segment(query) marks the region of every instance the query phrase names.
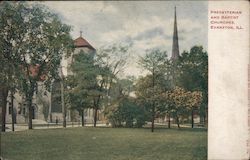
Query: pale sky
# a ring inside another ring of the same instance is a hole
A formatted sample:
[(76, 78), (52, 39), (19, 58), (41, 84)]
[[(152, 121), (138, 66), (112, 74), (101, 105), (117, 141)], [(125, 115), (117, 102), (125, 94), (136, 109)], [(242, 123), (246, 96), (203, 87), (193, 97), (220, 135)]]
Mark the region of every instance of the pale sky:
[(195, 45), (202, 45), (206, 51), (207, 49), (207, 2), (203, 1), (126, 1), (75, 1), (69, 2), (57, 1), (40, 2), (46, 5), (53, 11), (58, 14), (63, 22), (73, 27), (71, 34), (74, 39), (80, 36), (80, 29), (83, 33), (83, 37), (93, 46), (97, 49), (102, 46), (117, 43), (132, 44), (130, 63), (126, 71), (127, 74), (137, 75), (141, 73), (141, 69), (139, 69), (135, 61), (139, 55), (145, 54), (145, 50), (152, 48), (160, 48), (166, 50), (170, 57), (172, 48), (173, 25), (174, 15), (174, 5), (177, 9), (177, 21), (178, 29), (180, 54), (185, 50), (190, 50), (191, 47)]

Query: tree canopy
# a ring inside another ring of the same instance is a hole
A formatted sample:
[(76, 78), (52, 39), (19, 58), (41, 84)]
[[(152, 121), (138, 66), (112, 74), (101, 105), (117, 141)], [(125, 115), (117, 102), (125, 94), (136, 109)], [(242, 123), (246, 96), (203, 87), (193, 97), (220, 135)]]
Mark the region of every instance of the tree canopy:
[[(29, 128), (32, 129), (32, 117), (31, 113), (32, 109), (32, 98), (37, 87), (37, 82), (42, 81), (48, 86), (53, 78), (58, 77), (58, 69), (63, 55), (72, 53), (73, 41), (69, 33), (71, 28), (70, 26), (63, 24), (56, 14), (52, 13), (49, 9), (42, 5), (30, 4), (23, 2), (17, 2), (13, 3), (9, 2), (2, 2), (0, 10), (1, 17), (0, 22), (2, 30), (0, 34), (1, 56), (1, 61), (8, 65), (4, 66), (2, 71), (5, 76), (0, 80), (6, 88), (15, 81), (6, 81), (6, 79), (10, 79), (10, 77), (18, 81), (18, 88), (25, 96), (28, 103), (29, 113)], [(8, 72), (9, 66), (13, 66), (13, 72)]]

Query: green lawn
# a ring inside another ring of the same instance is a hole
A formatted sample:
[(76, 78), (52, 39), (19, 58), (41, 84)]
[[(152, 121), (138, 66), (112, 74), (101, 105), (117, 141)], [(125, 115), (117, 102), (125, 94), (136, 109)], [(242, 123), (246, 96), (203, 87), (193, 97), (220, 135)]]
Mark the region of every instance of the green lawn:
[(63, 160), (61, 159), (70, 160), (205, 160), (207, 156), (207, 134), (206, 130), (202, 129), (156, 129), (154, 133), (150, 133), (150, 129), (138, 129), (116, 128), (98, 128), (86, 127), (82, 128), (77, 128), (55, 129), (25, 131), (4, 133), (1, 136), (1, 141), (2, 156), (10, 160)]

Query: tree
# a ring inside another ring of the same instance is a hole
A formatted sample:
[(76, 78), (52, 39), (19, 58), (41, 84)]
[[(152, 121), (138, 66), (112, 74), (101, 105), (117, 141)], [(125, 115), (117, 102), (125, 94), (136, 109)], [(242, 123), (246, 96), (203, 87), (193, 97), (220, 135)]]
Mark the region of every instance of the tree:
[(140, 106), (136, 103), (136, 99), (131, 97), (125, 96), (124, 97), (120, 97), (119, 101), (118, 101), (106, 110), (107, 114), (106, 113), (107, 117), (108, 118), (112, 125), (112, 127), (119, 127), (123, 126), (128, 127), (136, 127), (140, 128), (144, 125), (146, 120), (147, 120), (147, 111), (142, 107), (144, 106)]
[(180, 87), (176, 86), (173, 90), (167, 91), (165, 95), (166, 102), (171, 106), (172, 113), (173, 113), (175, 117), (177, 122), (178, 128), (180, 128), (179, 120), (180, 116), (184, 116), (186, 114), (190, 111), (191, 111), (191, 121), (192, 127), (193, 129), (194, 121), (194, 117), (193, 119), (194, 113), (194, 108), (197, 108), (201, 102), (202, 97), (202, 93), (199, 91), (192, 91), (194, 92), (187, 91), (184, 89)]
[[(110, 104), (112, 99), (110, 93), (113, 85), (117, 80), (117, 75), (122, 72), (127, 62), (126, 62), (128, 50), (128, 46), (117, 45), (115, 44), (105, 47), (103, 47), (97, 51), (95, 55), (93, 54), (86, 53), (82, 51), (74, 56), (74, 62), (72, 65), (73, 79), (75, 86), (72, 90), (72, 94), (78, 94), (77, 97), (81, 97), (85, 99), (88, 103), (92, 100), (92, 105), (88, 105), (88, 108), (94, 108), (94, 127), (96, 126), (97, 118), (97, 112), (102, 106), (106, 106)], [(84, 106), (80, 107), (81, 108)]]
[(67, 94), (66, 94), (70, 105), (70, 109), (73, 110), (77, 110), (81, 116), (82, 126), (84, 126), (85, 125), (84, 120), (84, 113), (85, 109), (90, 108), (92, 104), (91, 103), (90, 98), (85, 94), (87, 93), (83, 94), (78, 92), (75, 91), (77, 90), (71, 90), (69, 89)]
[(167, 91), (166, 95), (166, 99), (168, 102), (172, 107), (172, 112), (174, 116), (176, 119), (177, 125), (179, 129), (180, 127), (180, 119), (179, 119), (181, 115), (184, 115), (187, 111), (187, 101), (189, 97), (188, 98), (187, 93), (184, 89), (177, 86), (173, 90), (169, 91)]
[(95, 58), (95, 62), (98, 74), (97, 80), (96, 91), (94, 95), (94, 111), (95, 109), (94, 118), (94, 126), (96, 126), (97, 115), (97, 111), (101, 108), (101, 102), (104, 106), (105, 105), (105, 101), (107, 106), (110, 102), (111, 97), (110, 96), (110, 91), (112, 87), (113, 84), (117, 79), (118, 74), (123, 72), (124, 68), (126, 67), (128, 55), (129, 46), (125, 45), (125, 46), (114, 44), (113, 45), (101, 48), (97, 53)]
[[(2, 53), (1, 53), (8, 63), (13, 66), (18, 66), (14, 70), (22, 75), (18, 79), (19, 89), (25, 96), (29, 111), (29, 129), (32, 129), (32, 99), (37, 87), (37, 82), (43, 81), (47, 87), (51, 80), (58, 75), (58, 68), (64, 53), (69, 54), (72, 52), (73, 41), (70, 36), (70, 27), (61, 23), (60, 19), (55, 14), (51, 13), (48, 9), (41, 5), (28, 5), (27, 3), (19, 2), (12, 3), (8, 2), (4, 2), (4, 5), (1, 9), (1, 17), (6, 17), (1, 19), (1, 26), (4, 30), (1, 40), (1, 48), (4, 48)], [(4, 86), (8, 86), (5, 83)]]
[(149, 103), (151, 107), (150, 111), (151, 113), (151, 123), (152, 121), (151, 129), (152, 133), (154, 130), (154, 121), (157, 109), (157, 106), (161, 106), (159, 102), (159, 96), (162, 92), (166, 91), (168, 87), (167, 82), (165, 84), (161, 85), (163, 83), (158, 83), (163, 81), (160, 81), (165, 78), (166, 69), (169, 68), (169, 60), (167, 59), (167, 55), (165, 51), (162, 51), (158, 49), (151, 49), (153, 50), (148, 50), (146, 55), (139, 60), (139, 64), (142, 68), (147, 70), (149, 72), (147, 77), (145, 79), (141, 79), (141, 81), (137, 82), (139, 85), (139, 89), (137, 93), (138, 96), (141, 97), (145, 98), (145, 101)]
[(72, 63), (71, 67), (73, 74), (71, 78), (71, 82), (70, 91), (71, 95), (70, 98), (75, 100), (74, 101), (70, 100), (73, 105), (77, 105), (76, 109), (83, 111), (85, 107), (86, 108), (93, 108), (94, 110), (94, 127), (96, 127), (97, 117), (97, 113), (100, 108), (100, 106), (103, 96), (105, 96), (105, 88), (104, 86), (107, 81), (107, 75), (109, 71), (107, 67), (103, 67), (100, 65), (100, 61), (98, 61), (94, 58), (93, 54), (87, 53), (83, 52), (85, 51), (80, 51), (78, 54), (74, 55), (73, 60), (74, 58), (74, 63)]
[(90, 94), (93, 99), (94, 117), (94, 127), (96, 127), (97, 119), (97, 113), (100, 108), (101, 108), (101, 104), (104, 102), (104, 98), (108, 95), (106, 95), (108, 89), (105, 84), (109, 83), (109, 78), (112, 77), (109, 68), (104, 66), (100, 65), (99, 61), (97, 61), (96, 68), (97, 73), (96, 82), (94, 88), (94, 90), (91, 90)]
[(178, 79), (177, 85), (189, 91), (201, 91), (202, 93), (202, 101), (200, 109), (200, 113), (204, 120), (205, 123), (206, 119), (206, 113), (208, 101), (208, 56), (206, 51), (204, 51), (202, 46), (195, 46), (190, 49), (190, 52), (183, 52), (178, 62), (179, 74), (177, 79)]
[(125, 78), (121, 79), (117, 79), (115, 83), (113, 83), (113, 84), (110, 91), (110, 102), (105, 108), (105, 114), (109, 121), (112, 125), (112, 127), (120, 127), (125, 125), (125, 127), (142, 127), (147, 119), (148, 115), (147, 116), (147, 111), (143, 105), (139, 105), (136, 98), (132, 95), (131, 94), (134, 90), (134, 82), (135, 78), (132, 76), (128, 76)]
[(106, 96), (107, 100), (106, 105), (110, 104), (111, 96), (110, 94), (113, 84), (116, 83), (118, 75), (121, 75), (126, 67), (128, 63), (129, 53), (129, 49), (130, 45), (115, 44), (111, 44), (111, 45), (102, 47), (98, 50), (96, 58), (97, 64), (99, 64), (101, 67), (106, 68), (109, 70), (109, 74), (106, 75), (106, 80), (105, 84), (104, 84), (107, 92)]
[(9, 2), (1, 2), (0, 9), (0, 25), (1, 29), (0, 36), (0, 61), (1, 65), (0, 78), (0, 106), (2, 110), (2, 132), (6, 131), (5, 130), (6, 115), (6, 111), (7, 99), (9, 91), (11, 90), (11, 94), (14, 94), (16, 87), (17, 81), (17, 77), (19, 77), (20, 69), (19, 56), (16, 50), (21, 47), (23, 43), (21, 37), (25, 35), (25, 28), (20, 17), (21, 17), (21, 13), (25, 11), (23, 4), (15, 5)]
[(127, 60), (129, 56), (129, 49), (130, 45), (114, 44), (110, 45), (101, 47), (98, 51), (97, 54), (97, 58), (102, 65), (103, 66), (105, 66), (109, 68), (112, 74), (112, 75), (117, 76), (118, 74), (123, 72), (126, 67), (127, 63), (128, 63)]
[(105, 107), (104, 109), (107, 115), (108, 111), (110, 106), (111, 107), (119, 101), (121, 97), (129, 97), (131, 92), (133, 92), (134, 88), (134, 77), (132, 76), (128, 76), (125, 78), (121, 78), (123, 79), (118, 78), (117, 77), (113, 83), (112, 81), (110, 88), (109, 86), (109, 91), (108, 95), (107, 100), (104, 105), (105, 105)]
[(199, 107), (202, 101), (202, 92), (200, 91), (194, 91), (192, 92), (188, 92), (187, 95), (188, 96), (187, 100), (186, 104), (187, 102), (187, 105), (191, 111), (191, 126), (193, 129), (194, 125), (194, 110)]
[(81, 116), (82, 122), (82, 126), (84, 126), (84, 110), (88, 108), (93, 108), (92, 100), (88, 93), (88, 92), (91, 88), (94, 85), (90, 84), (95, 80), (95, 75), (92, 75), (91, 71), (93, 66), (93, 57), (87, 54), (82, 51), (80, 51), (80, 53), (74, 56), (74, 62), (71, 67), (73, 74), (74, 75), (71, 75), (67, 76), (66, 83), (66, 98), (70, 107), (70, 109), (75, 110), (77, 110)]

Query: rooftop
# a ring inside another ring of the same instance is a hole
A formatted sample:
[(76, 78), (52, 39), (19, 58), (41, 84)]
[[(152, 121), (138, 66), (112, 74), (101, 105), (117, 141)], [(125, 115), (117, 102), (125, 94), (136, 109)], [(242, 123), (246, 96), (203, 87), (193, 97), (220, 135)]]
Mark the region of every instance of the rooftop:
[(95, 48), (86, 40), (82, 37), (82, 36), (81, 34), (79, 38), (78, 36), (78, 38), (74, 40), (74, 44), (76, 48), (83, 47), (88, 47), (90, 49), (95, 50)]

